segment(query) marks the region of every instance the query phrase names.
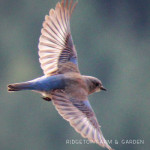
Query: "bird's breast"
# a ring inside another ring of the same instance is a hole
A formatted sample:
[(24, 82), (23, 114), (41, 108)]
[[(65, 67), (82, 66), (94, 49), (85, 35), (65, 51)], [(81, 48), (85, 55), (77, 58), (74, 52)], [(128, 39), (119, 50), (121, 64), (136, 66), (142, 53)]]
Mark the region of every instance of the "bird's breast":
[(80, 74), (76, 73), (69, 73), (65, 75), (65, 86), (66, 84), (65, 88), (65, 92), (69, 95), (71, 96), (69, 97), (74, 97), (79, 99), (80, 100), (85, 100), (87, 97), (88, 93), (87, 89), (88, 90), (86, 85), (85, 82)]

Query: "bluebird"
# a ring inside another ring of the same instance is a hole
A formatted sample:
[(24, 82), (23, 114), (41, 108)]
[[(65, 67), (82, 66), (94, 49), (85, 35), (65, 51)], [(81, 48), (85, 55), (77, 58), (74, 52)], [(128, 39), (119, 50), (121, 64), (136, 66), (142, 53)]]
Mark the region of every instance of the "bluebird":
[(70, 26), (70, 22), (71, 16), (77, 4), (77, 2), (70, 1), (70, 2), (62, 0), (61, 2), (58, 2), (55, 8), (50, 10), (49, 15), (45, 15), (45, 20), (43, 23), (43, 27), (41, 31), (41, 35), (39, 39), (38, 51), (40, 64), (42, 69), (44, 73), (44, 76), (26, 82), (16, 83), (8, 85), (8, 91), (12, 91), (31, 90), (42, 94), (42, 98), (47, 101), (52, 101), (59, 114), (66, 120), (68, 121), (73, 128), (85, 138), (94, 143), (96, 143), (100, 146), (112, 150), (112, 149), (109, 145), (105, 139), (103, 135), (95, 114), (88, 100), (88, 95), (98, 92), (102, 90), (106, 90), (103, 86), (101, 81), (95, 77), (89, 76), (81, 75), (78, 67), (77, 54), (76, 49), (73, 42), (71, 34)]

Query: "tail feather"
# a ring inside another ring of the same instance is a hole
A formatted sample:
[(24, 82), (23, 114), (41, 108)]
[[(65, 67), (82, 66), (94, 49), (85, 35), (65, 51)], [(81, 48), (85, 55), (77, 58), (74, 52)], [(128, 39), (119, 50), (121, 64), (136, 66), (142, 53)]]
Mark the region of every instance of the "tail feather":
[(8, 91), (15, 91), (26, 90), (30, 90), (28, 89), (33, 90), (30, 88), (32, 88), (30, 83), (25, 82), (23, 83), (17, 83), (8, 85)]

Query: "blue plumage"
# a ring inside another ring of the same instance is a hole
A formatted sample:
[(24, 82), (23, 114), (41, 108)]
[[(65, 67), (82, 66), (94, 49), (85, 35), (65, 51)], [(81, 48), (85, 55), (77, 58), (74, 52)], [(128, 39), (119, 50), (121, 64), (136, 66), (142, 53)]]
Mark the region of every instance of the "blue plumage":
[(43, 91), (50, 91), (56, 89), (62, 89), (66, 86), (65, 85), (64, 75), (57, 75), (53, 76), (45, 77), (46, 76), (33, 80), (34, 81), (30, 81), (34, 87), (34, 90)]
[(45, 92), (57, 89), (62, 89), (66, 86), (65, 85), (64, 75), (57, 75), (53, 76), (48, 76), (50, 77), (43, 76), (41, 77), (30, 81), (18, 83), (9, 85), (8, 88), (9, 91), (15, 91), (26, 90), (30, 90), (41, 91), (41, 92), (45, 91)]

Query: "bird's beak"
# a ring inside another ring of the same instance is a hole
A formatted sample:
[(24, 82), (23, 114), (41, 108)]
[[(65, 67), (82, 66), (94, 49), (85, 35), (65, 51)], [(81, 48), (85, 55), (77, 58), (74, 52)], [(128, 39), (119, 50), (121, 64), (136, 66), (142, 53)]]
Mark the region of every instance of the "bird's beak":
[(100, 89), (106, 91), (108, 90), (102, 86), (101, 85)]

